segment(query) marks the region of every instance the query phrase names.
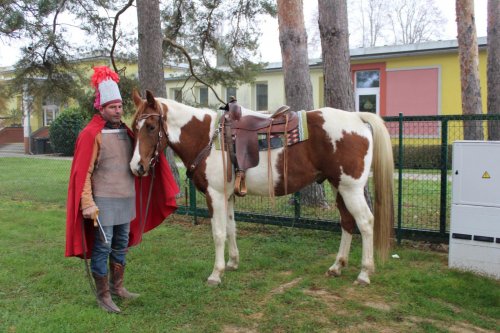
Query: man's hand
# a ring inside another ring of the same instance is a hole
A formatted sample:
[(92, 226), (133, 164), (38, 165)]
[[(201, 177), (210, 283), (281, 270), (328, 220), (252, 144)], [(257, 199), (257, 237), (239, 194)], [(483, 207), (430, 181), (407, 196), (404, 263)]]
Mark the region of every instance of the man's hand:
[(95, 220), (98, 212), (98, 207), (96, 206), (91, 206), (82, 210), (82, 214), (84, 218), (89, 219)]

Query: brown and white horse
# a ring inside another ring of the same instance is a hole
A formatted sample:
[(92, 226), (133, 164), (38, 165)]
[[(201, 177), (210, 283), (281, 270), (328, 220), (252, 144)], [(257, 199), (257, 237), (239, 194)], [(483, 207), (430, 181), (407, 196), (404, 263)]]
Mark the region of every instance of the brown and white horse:
[[(355, 283), (370, 284), (370, 275), (374, 270), (374, 243), (382, 259), (387, 258), (393, 224), (393, 157), (389, 134), (382, 119), (372, 113), (348, 112), (330, 108), (322, 108), (307, 112), (309, 139), (288, 147), (285, 155), (282, 148), (274, 149), (271, 153), (261, 152), (259, 165), (246, 171), (246, 181), (249, 195), (269, 196), (269, 179), (272, 179), (275, 195), (286, 195), (285, 191), (292, 193), (317, 180), (327, 179), (337, 192), (336, 202), (341, 214), (342, 234), (339, 251), (333, 264), (327, 271), (327, 275), (340, 276), (342, 268), (347, 265), (354, 226), (358, 227), (362, 240), (362, 255), (361, 270)], [(208, 284), (219, 284), (225, 270), (237, 269), (239, 264), (239, 253), (236, 240), (236, 229), (234, 217), (234, 199), (233, 184), (235, 177), (226, 177), (223, 165), (224, 154), (210, 145), (213, 139), (218, 133), (217, 112), (210, 110), (191, 107), (169, 99), (156, 98), (148, 91), (144, 100), (135, 91), (133, 97), (137, 109), (133, 126), (136, 137), (135, 149), (130, 165), (132, 172), (139, 176), (146, 175), (150, 168), (150, 164), (156, 152), (164, 149), (168, 144), (188, 168), (197, 158), (202, 150), (209, 150), (206, 158), (201, 159), (193, 174), (192, 179), (197, 189), (206, 195), (207, 205), (212, 215), (211, 222), (213, 237), (215, 244), (215, 261), (213, 271), (208, 278)], [(372, 166), (375, 190), (374, 217), (363, 194)], [(225, 265), (224, 250), (226, 239), (229, 247), (229, 259)], [(287, 178), (283, 176), (284, 155), (287, 159)], [(242, 115), (259, 113), (242, 108)], [(272, 169), (272, 178), (268, 172), (269, 164)], [(271, 160), (268, 164), (268, 155)]]

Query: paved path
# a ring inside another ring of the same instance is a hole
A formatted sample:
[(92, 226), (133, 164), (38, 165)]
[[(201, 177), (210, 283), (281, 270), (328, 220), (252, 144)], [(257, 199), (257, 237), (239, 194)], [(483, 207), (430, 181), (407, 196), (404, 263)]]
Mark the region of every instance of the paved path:
[(0, 158), (7, 157), (29, 158), (42, 159), (49, 159), (68, 160), (72, 160), (73, 158), (74, 157), (57, 156), (59, 155), (50, 154), (46, 154), (30, 155), (22, 153), (12, 152), (5, 152), (0, 150)]

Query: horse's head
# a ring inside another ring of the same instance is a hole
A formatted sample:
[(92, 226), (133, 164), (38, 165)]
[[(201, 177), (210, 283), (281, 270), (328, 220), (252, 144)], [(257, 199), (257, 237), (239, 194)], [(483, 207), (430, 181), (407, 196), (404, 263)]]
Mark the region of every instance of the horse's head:
[(144, 176), (148, 175), (149, 169), (156, 163), (159, 153), (165, 149), (168, 141), (166, 124), (167, 106), (157, 101), (150, 91), (146, 91), (146, 100), (142, 99), (138, 92), (134, 89), (133, 98), (136, 108), (136, 112), (133, 121), (133, 129), (135, 137), (135, 147), (133, 156), (130, 162), (130, 168), (134, 175), (139, 176)]

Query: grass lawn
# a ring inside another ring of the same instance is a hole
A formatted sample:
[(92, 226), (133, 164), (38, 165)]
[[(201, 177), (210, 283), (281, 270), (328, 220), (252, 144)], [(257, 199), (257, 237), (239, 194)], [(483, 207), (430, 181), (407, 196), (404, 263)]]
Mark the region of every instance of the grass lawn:
[(98, 309), (86, 278), (83, 261), (73, 258), (64, 258), (65, 211), (60, 206), (28, 200), (21, 201), (2, 196), (0, 202), (0, 268), (0, 331), (5, 332), (309, 332), (442, 332), (455, 331), (492, 332), (500, 330), (500, 290), (498, 281), (463, 272), (447, 269), (447, 254), (421, 250), (408, 243), (392, 250), (401, 257), (378, 266), (369, 287), (360, 287), (352, 284), (359, 272), (360, 260), (360, 239), (355, 236), (350, 265), (339, 278), (327, 278), (323, 274), (333, 262), (339, 243), (339, 235), (334, 233), (267, 226), (239, 223), (240, 270), (225, 274), (221, 287), (208, 287), (205, 281), (212, 269), (214, 251), (208, 222), (194, 226), (182, 216), (174, 215), (158, 228), (145, 235), (144, 242), (131, 250), (128, 256), (126, 284), (131, 291), (142, 293), (137, 300), (117, 302), (123, 311), (122, 315), (110, 315)]
[(447, 253), (430, 251), (419, 243), (405, 242), (391, 251), (401, 259), (391, 259), (383, 265), (378, 264), (370, 286), (363, 287), (352, 285), (360, 270), (360, 238), (355, 234), (349, 265), (339, 278), (326, 277), (324, 273), (334, 261), (340, 238), (338, 233), (239, 223), (239, 246), (241, 259), (239, 271), (225, 273), (221, 286), (209, 287), (205, 282), (213, 267), (214, 251), (209, 222), (205, 220), (195, 227), (186, 216), (173, 215), (162, 225), (144, 236), (144, 242), (129, 251), (126, 284), (131, 291), (141, 293), (140, 299), (117, 302), (123, 313), (119, 315), (108, 314), (98, 308), (89, 286), (82, 259), (64, 258), (66, 185), (70, 162), (66, 160), (34, 161), (27, 159), (0, 158), (0, 332), (329, 332), (500, 332), (500, 282), (470, 273), (447, 269)]

